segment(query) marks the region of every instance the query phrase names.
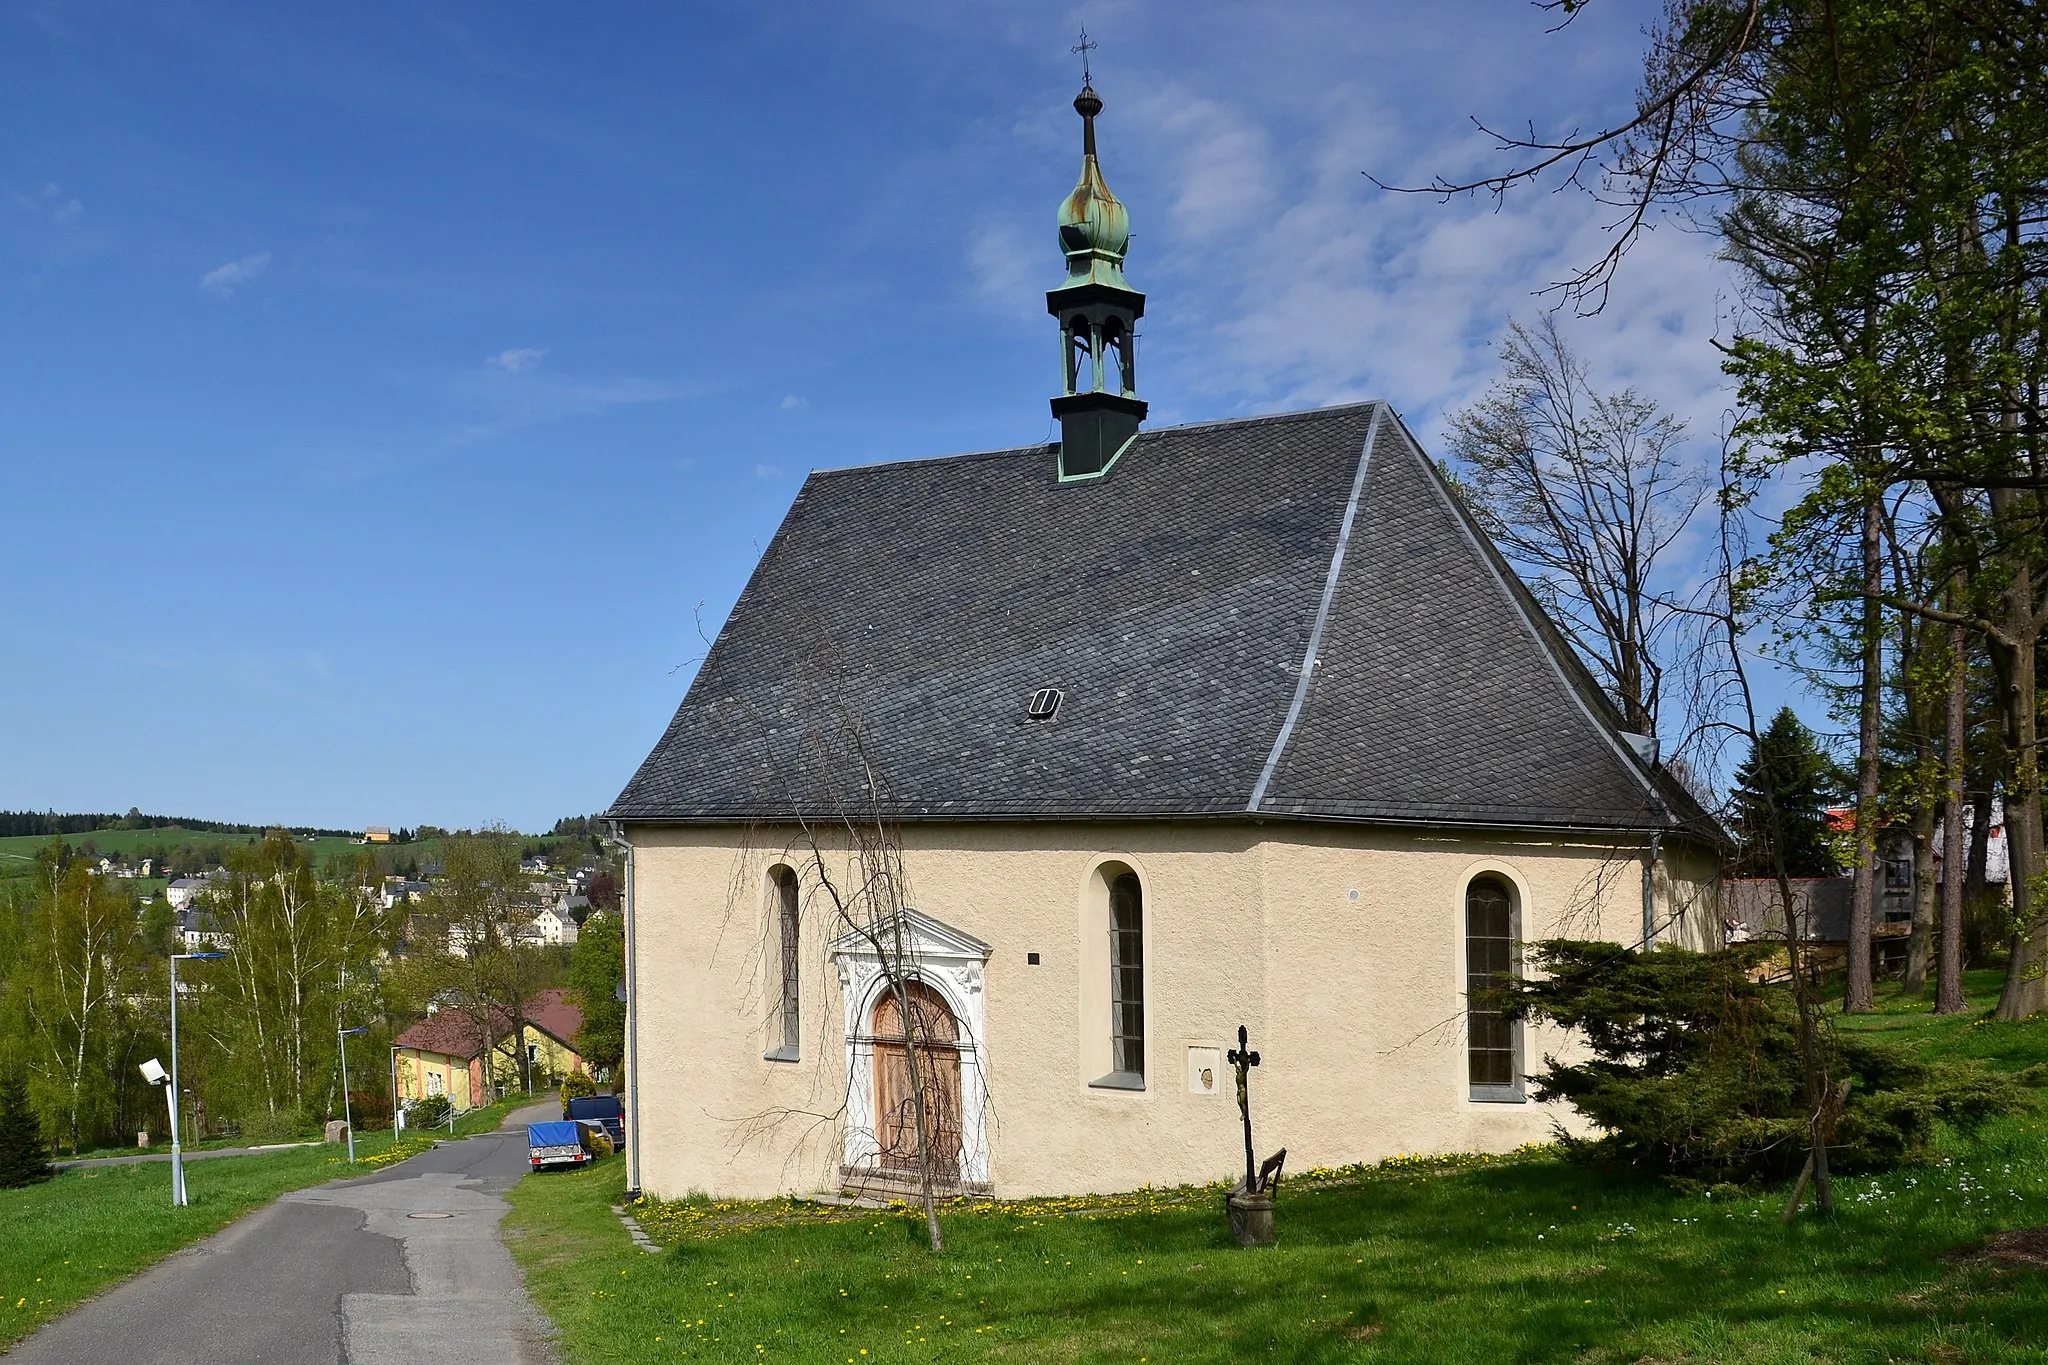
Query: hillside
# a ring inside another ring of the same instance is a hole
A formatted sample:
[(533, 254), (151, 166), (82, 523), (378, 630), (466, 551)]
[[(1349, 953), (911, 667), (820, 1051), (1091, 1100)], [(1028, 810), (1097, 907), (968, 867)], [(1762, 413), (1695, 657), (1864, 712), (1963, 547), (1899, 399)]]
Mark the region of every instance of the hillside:
[[(262, 832), (251, 827), (171, 825), (151, 828), (128, 828), (122, 817), (105, 817), (116, 825), (58, 836), (77, 851), (97, 856), (116, 855), (131, 863), (143, 857), (169, 858), (181, 874), (219, 861), (228, 849), (261, 841)], [(447, 836), (438, 833), (403, 843), (362, 845), (346, 834), (327, 831), (312, 835), (300, 834), (297, 839), (316, 867), (324, 867), (332, 860), (352, 862), (366, 851), (376, 856), (383, 872), (408, 874), (441, 859)], [(526, 850), (579, 860), (590, 850), (586, 821), (563, 820), (550, 835), (521, 835)], [(0, 883), (29, 874), (35, 854), (52, 836), (47, 834), (0, 835)], [(161, 878), (136, 880), (137, 889), (147, 894), (164, 885)]]

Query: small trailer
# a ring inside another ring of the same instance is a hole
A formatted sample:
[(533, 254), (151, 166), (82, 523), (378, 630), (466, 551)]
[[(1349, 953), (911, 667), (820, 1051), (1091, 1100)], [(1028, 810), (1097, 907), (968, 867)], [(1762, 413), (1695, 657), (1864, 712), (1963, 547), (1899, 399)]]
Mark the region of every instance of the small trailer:
[(529, 1158), (532, 1169), (537, 1171), (550, 1166), (579, 1166), (593, 1160), (593, 1155), (587, 1145), (585, 1127), (575, 1121), (546, 1121), (527, 1125)]

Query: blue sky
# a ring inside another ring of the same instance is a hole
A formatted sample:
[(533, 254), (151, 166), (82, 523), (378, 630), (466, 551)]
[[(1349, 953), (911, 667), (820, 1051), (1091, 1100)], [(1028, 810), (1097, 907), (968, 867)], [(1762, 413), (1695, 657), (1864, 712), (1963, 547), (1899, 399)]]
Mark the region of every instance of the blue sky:
[[(1601, 250), (1605, 212), (1578, 193), (1524, 192), (1501, 206), (1377, 193), (1361, 172), (1400, 182), (1498, 164), (1467, 119), (1588, 127), (1628, 101), (1649, 4), (1597, 5), (1563, 34), (1521, 0), (1432, 3), (779, 4), (127, 4), (21, 1), (0, 10), (0, 623), (0, 808), (121, 809), (330, 825), (508, 822), (529, 829), (607, 804), (656, 737), (807, 469), (1044, 439), (1059, 350), (1041, 296), (1061, 275), (1052, 214), (1078, 171), (1076, 27), (1094, 35), (1104, 173), (1133, 213), (1132, 281), (1150, 296), (1139, 373), (1157, 425), (1382, 396), (1432, 441), (1445, 414), (1484, 390), (1504, 321), (1544, 307), (1531, 292)], [(1634, 253), (1608, 311), (1571, 328), (1607, 383), (1636, 383), (1712, 435), (1726, 401), (1711, 345), (1729, 289), (1707, 240), (1667, 225)]]

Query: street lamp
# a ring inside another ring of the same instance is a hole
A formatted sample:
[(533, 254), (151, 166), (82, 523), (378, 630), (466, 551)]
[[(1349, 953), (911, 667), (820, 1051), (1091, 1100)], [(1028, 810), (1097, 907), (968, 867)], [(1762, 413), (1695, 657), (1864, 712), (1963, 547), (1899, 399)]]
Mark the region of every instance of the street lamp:
[(355, 1148), (346, 1063), (346, 1036), (359, 1035), (368, 1032), (366, 1027), (339, 1029), (340, 1062), (343, 1085), (345, 1124), (347, 1135), (348, 1159), (351, 1165), (355, 1163)]
[(403, 1125), (403, 1113), (398, 1081), (397, 1060), (401, 1045), (393, 1043), (390, 1047), (390, 1077), (391, 1093), (394, 1109), (394, 1145), (402, 1135)]
[(171, 954), (169, 960), (170, 988), (169, 1022), (170, 1026), (171, 1066), (167, 1076), (154, 1058), (141, 1069), (151, 1084), (165, 1084), (171, 1132), (172, 1203), (174, 1207), (188, 1206), (188, 1201), (183, 1168), (180, 1134), (177, 1023), (178, 985), (176, 963), (180, 960), (211, 960), (226, 957), (224, 950)]

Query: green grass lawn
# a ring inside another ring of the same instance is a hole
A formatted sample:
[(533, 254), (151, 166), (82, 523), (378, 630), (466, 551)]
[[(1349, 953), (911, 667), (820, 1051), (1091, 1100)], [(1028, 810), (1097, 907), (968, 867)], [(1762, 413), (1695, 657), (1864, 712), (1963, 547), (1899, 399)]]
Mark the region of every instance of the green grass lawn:
[[(636, 1252), (608, 1206), (624, 1195), (621, 1163), (525, 1179), (515, 1191), (507, 1233), (537, 1301), (557, 1322), (571, 1361), (758, 1360), (869, 1364), (963, 1360), (1098, 1361), (1676, 1362), (2040, 1361), (2048, 1351), (2048, 1268), (1970, 1254), (1991, 1232), (2048, 1223), (2048, 1117), (2038, 1112), (2000, 1120), (1932, 1166), (1838, 1181), (1839, 1217), (1781, 1225), (1782, 1190), (1718, 1200), (1569, 1165), (1545, 1153), (1485, 1164), (1396, 1162), (1358, 1175), (1290, 1181), (1279, 1201), (1280, 1246), (1246, 1253), (1229, 1245), (1217, 1191), (1161, 1191), (1114, 1198), (964, 1205), (946, 1214), (947, 1253), (926, 1251), (919, 1219), (899, 1212), (846, 1215), (812, 1206), (686, 1203), (650, 1209), (649, 1230), (670, 1247), (659, 1257)], [(1980, 1056), (2010, 1068), (2048, 1058), (2048, 1020), (2013, 1026), (1933, 1019), (1924, 1006), (1889, 998), (1878, 1015), (1853, 1021), (1935, 1056)], [(1995, 975), (1972, 977), (1973, 1006), (1995, 999)]]
[[(341, 1148), (325, 1145), (269, 1154), (198, 1161), (187, 1164), (188, 1208), (170, 1207), (170, 1164), (160, 1162), (62, 1172), (49, 1182), (17, 1190), (0, 1190), (0, 1346), (18, 1340), (54, 1317), (161, 1258), (212, 1233), (286, 1192), (344, 1176), (350, 1172)], [(358, 1157), (372, 1156), (390, 1145), (390, 1133), (359, 1135)]]
[(559, 1106), (559, 1099), (554, 1091), (544, 1091), (531, 1094), (517, 1093), (505, 1099), (461, 1113), (456, 1118), (453, 1135), (459, 1137), (495, 1130), (501, 1126), (506, 1116), (516, 1110), (540, 1103), (553, 1102)]
[[(511, 1111), (555, 1098), (553, 1091), (521, 1094), (456, 1115), (452, 1131), (446, 1127), (434, 1129), (429, 1137), (461, 1137), (496, 1129)], [(182, 1149), (189, 1152), (232, 1147), (279, 1145), (320, 1140), (322, 1131), (319, 1125), (292, 1136), (252, 1139), (244, 1137), (207, 1137), (196, 1143), (186, 1142)], [(51, 1159), (62, 1161), (128, 1156), (140, 1153), (166, 1154), (171, 1150), (168, 1136), (152, 1130), (152, 1144), (145, 1150), (129, 1144), (84, 1149), (75, 1156), (67, 1151), (60, 1151)], [(389, 1129), (381, 1125), (376, 1130), (358, 1126), (358, 1148), (370, 1137), (380, 1133), (387, 1144), (391, 1136)], [(418, 1135), (408, 1132), (408, 1139)]]

